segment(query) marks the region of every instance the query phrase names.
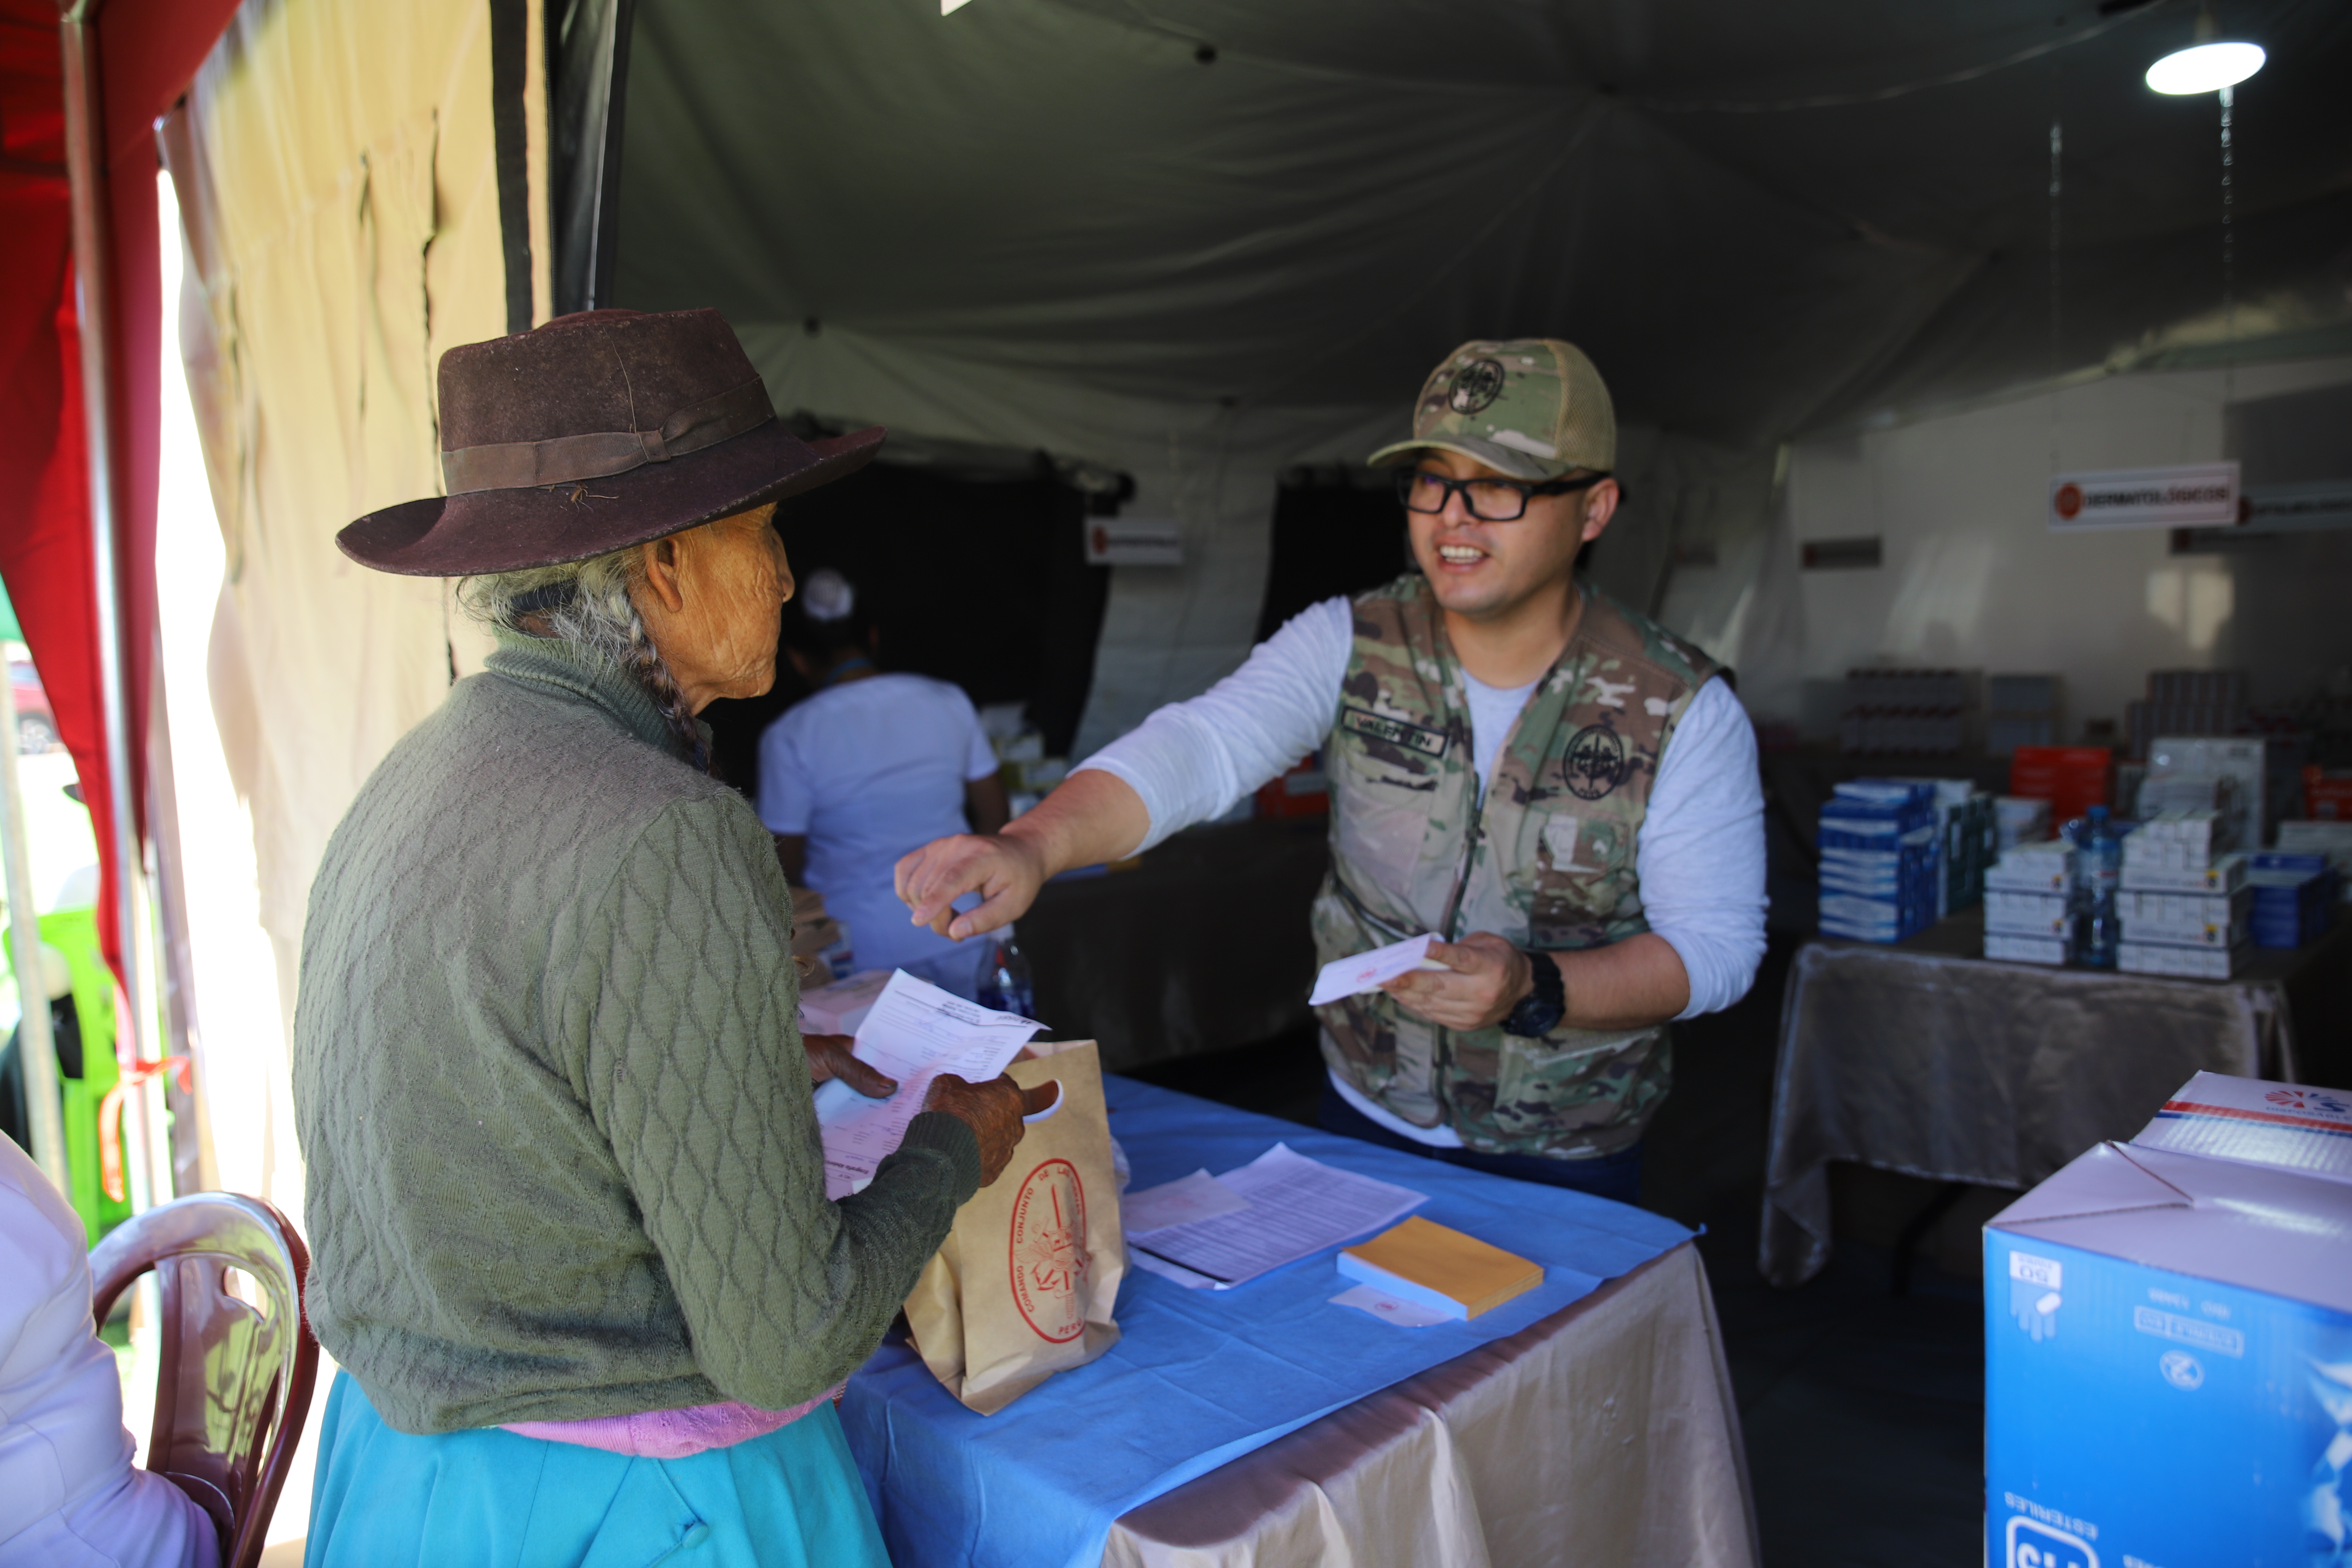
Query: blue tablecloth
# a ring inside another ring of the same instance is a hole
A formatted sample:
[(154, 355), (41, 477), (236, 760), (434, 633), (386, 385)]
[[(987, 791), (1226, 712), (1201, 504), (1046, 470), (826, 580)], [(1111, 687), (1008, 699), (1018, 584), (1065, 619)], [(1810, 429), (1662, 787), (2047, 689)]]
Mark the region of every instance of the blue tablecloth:
[(1130, 1271), (1116, 1309), (1123, 1340), (1092, 1365), (1058, 1374), (993, 1417), (980, 1417), (951, 1398), (897, 1336), (852, 1377), (840, 1415), (898, 1568), (975, 1564), (1095, 1568), (1117, 1516), (1336, 1409), (1538, 1321), (1689, 1238), (1670, 1220), (1585, 1194), (1498, 1178), (1245, 1112), (1114, 1076), (1105, 1077), (1111, 1130), (1128, 1152), (1139, 1190), (1205, 1167), (1217, 1174), (1246, 1163), (1280, 1140), (1307, 1156), (1428, 1194), (1417, 1213), (1544, 1264), (1545, 1285), (1471, 1321), (1407, 1330), (1328, 1300), (1349, 1286), (1327, 1251), (1228, 1291), (1188, 1290), (1155, 1276)]

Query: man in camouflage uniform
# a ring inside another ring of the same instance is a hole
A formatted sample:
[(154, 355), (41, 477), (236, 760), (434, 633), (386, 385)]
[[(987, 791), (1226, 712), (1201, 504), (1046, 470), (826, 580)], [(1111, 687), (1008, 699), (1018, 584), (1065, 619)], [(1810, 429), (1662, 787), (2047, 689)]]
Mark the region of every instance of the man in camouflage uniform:
[[(1318, 957), (1326, 963), (1427, 931), (1442, 970), (1413, 973), (1319, 1010), (1331, 1081), (1325, 1126), (1495, 1172), (1630, 1198), (1638, 1191), (1639, 1139), (1669, 1085), (1668, 1020), (1737, 1000), (1762, 950), (1760, 794), (1747, 723), (1705, 654), (1575, 577), (1575, 557), (1616, 511), (1614, 415), (1601, 377), (1580, 350), (1557, 339), (1465, 343), (1431, 374), (1416, 406), (1412, 437), (1373, 454), (1373, 465), (1396, 467), (1418, 571), (1374, 591), (1305, 611), (1209, 694), (1167, 709), (1083, 765), (1047, 801), (994, 837), (943, 839), (901, 861), (898, 885), (917, 917), (961, 937), (1013, 919), (1055, 871), (1131, 852), (1219, 809), (1319, 744), (1330, 789), (1332, 867), (1312, 911)], [(973, 889), (988, 901), (959, 916), (947, 900)], [(1665, 761), (1686, 720), (1700, 738)]]

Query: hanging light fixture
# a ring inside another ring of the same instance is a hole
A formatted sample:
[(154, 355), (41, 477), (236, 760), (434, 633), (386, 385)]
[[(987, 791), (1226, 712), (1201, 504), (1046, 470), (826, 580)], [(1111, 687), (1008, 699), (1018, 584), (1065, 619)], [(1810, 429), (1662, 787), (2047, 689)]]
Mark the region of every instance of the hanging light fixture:
[(2220, 40), (2213, 11), (2210, 5), (2200, 8), (2191, 47), (2170, 53), (2155, 62), (2146, 73), (2146, 84), (2156, 92), (2170, 95), (2192, 95), (2227, 89), (2254, 75), (2265, 63), (2265, 50), (2252, 42)]

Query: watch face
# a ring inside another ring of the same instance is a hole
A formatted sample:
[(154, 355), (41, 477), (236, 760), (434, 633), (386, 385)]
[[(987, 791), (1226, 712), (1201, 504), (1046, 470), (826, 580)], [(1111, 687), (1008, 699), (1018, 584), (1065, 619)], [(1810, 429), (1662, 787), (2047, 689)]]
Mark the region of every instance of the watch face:
[(1564, 1006), (1547, 998), (1531, 994), (1518, 1003), (1502, 1026), (1507, 1032), (1525, 1037), (1537, 1037), (1547, 1034), (1559, 1023), (1564, 1014)]

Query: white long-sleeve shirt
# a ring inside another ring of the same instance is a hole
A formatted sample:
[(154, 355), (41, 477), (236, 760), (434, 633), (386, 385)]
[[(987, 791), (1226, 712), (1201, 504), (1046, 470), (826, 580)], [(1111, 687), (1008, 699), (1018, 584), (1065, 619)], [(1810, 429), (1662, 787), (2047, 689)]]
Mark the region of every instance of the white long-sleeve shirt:
[(0, 1564), (41, 1564), (45, 1568), (195, 1568), (220, 1561), (212, 1521), (196, 1504), (163, 1477), (133, 1467), (133, 1440), (123, 1426), (121, 1383), (114, 1355), (92, 1330), (91, 1284), (79, 1219), (16, 1143), (0, 1135)]
[[(1650, 929), (1676, 951), (1691, 987), (1684, 1018), (1727, 1007), (1747, 993), (1764, 951), (1765, 863), (1761, 791), (1753, 731), (1745, 711), (1724, 681), (1710, 679), (1696, 694), (1665, 749), (1635, 846), (1640, 894)], [(1349, 601), (1336, 596), (1304, 610), (1255, 648), (1242, 668), (1199, 697), (1159, 709), (1144, 723), (1078, 765), (1112, 773), (1138, 791), (1151, 816), (1144, 849), (1183, 827), (1216, 816), (1324, 742), (1337, 708), (1354, 639)], [(1533, 687), (1503, 691), (1469, 682), (1474, 763), (1483, 787), (1511, 724)]]

